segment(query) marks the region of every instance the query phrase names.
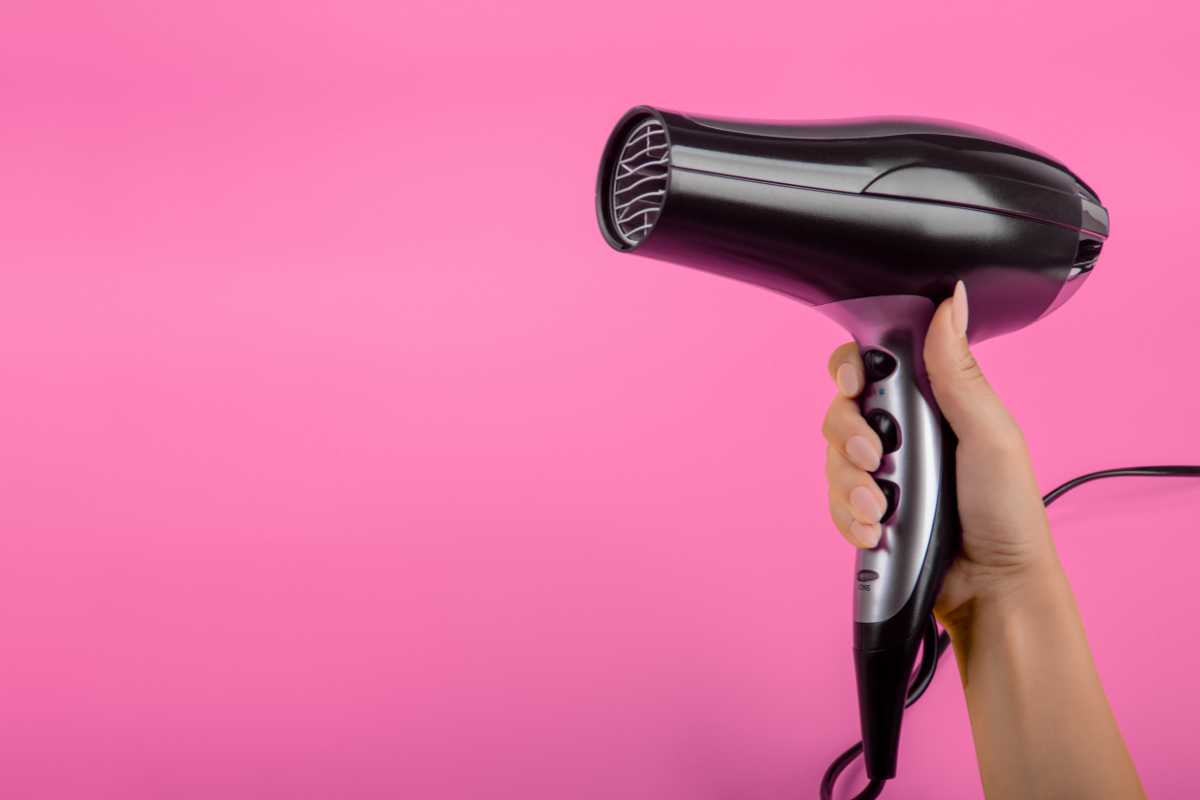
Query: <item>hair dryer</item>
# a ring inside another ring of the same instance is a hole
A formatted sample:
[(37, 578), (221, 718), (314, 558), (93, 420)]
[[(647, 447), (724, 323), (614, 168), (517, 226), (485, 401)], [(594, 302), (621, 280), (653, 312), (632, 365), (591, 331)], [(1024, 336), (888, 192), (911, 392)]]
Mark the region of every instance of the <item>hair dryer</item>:
[(860, 400), (865, 418), (880, 437), (885, 455), (874, 477), (888, 500), (879, 545), (858, 553), (853, 578), (854, 654), (866, 771), (872, 781), (894, 778), (907, 687), (932, 606), (960, 540), (954, 461), (956, 441), (937, 408), (923, 365), (923, 340), (935, 307), (963, 279), (972, 298), (968, 338), (978, 341), (1028, 325), (1068, 301), (1090, 273), (1108, 233), (1108, 216), (1095, 193), (1060, 162), (1005, 137), (959, 125), (902, 119), (783, 124), (712, 119), (641, 106), (628, 111), (616, 125), (603, 152), (596, 190), (596, 210), (604, 237), (614, 249), (691, 266), (776, 290), (810, 305), (846, 327), (861, 348), (867, 383)]

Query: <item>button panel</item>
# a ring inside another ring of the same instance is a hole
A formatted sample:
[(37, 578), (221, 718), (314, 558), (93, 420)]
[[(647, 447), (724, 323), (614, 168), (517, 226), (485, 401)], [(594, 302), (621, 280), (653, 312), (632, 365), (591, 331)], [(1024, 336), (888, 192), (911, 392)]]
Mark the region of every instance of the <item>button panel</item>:
[[(874, 385), (884, 382), (896, 372), (898, 364), (896, 358), (886, 351), (874, 348), (861, 352), (867, 384), (867, 395), (886, 396), (887, 388)], [(895, 453), (900, 447), (900, 427), (895, 418), (888, 412), (878, 407), (865, 412), (865, 418), (870, 426), (879, 436), (883, 446), (883, 454)], [(896, 482), (876, 475), (875, 480), (886, 500), (886, 507), (880, 522), (886, 525), (895, 513), (899, 502), (900, 488)], [(881, 464), (875, 473), (891, 474), (885, 464)]]
[(922, 296), (889, 295), (857, 298), (821, 306), (828, 317), (844, 325), (859, 343), (867, 382), (859, 399), (861, 412), (880, 436), (885, 452), (874, 475), (887, 502), (887, 516), (882, 521), (882, 535), (876, 547), (857, 550), (854, 577), (875, 575), (874, 579), (854, 581), (854, 621), (866, 624), (887, 622), (903, 609), (917, 587), (936, 521), (940, 490), (942, 442), (941, 423), (922, 368), (923, 337), (934, 311), (934, 301)]

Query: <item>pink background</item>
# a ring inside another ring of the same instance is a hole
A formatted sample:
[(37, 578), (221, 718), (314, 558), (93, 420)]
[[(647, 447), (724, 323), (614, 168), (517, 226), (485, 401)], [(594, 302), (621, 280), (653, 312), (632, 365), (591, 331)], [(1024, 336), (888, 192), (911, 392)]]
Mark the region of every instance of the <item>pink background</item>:
[[(1187, 3), (762, 3), (624, 2), (174, 3), (10, 3), (0, 30), (0, 786), (9, 798), (551, 798), (737, 800), (813, 797), (824, 766), (856, 736), (848, 611), (851, 553), (825, 518), (819, 421), (831, 391), (823, 362), (845, 335), (822, 317), (765, 291), (611, 253), (594, 228), (593, 168), (611, 123), (635, 102), (766, 119), (909, 113), (955, 119), (1003, 131), (1061, 156), (1097, 188), (1114, 216), (1114, 234), (1092, 280), (1069, 305), (1034, 328), (979, 348), (986, 370), (1025, 427), (1044, 488), (1083, 471), (1133, 462), (1197, 462), (1197, 192), (1197, 16)], [(1086, 488), (1051, 513), (1107, 688), (1152, 797), (1190, 797), (1200, 777), (1195, 751), (1200, 485), (1132, 480)], [(981, 796), (961, 694), (952, 662), (906, 722), (901, 771), (887, 799)]]

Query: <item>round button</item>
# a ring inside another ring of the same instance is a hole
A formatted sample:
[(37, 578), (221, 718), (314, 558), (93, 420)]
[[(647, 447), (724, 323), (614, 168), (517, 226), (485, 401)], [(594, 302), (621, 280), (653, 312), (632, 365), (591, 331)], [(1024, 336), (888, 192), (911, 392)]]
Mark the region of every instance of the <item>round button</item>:
[(883, 409), (875, 409), (868, 412), (865, 417), (868, 424), (880, 437), (884, 454), (896, 451), (900, 445), (900, 428), (894, 417)]
[(867, 382), (877, 382), (890, 376), (895, 370), (897, 366), (897, 361), (892, 355), (880, 350), (870, 349), (862, 353), (865, 374)]
[(876, 482), (886, 498), (886, 508), (881, 518), (881, 522), (886, 522), (894, 513), (898, 505), (900, 490), (897, 484), (890, 480), (875, 478)]

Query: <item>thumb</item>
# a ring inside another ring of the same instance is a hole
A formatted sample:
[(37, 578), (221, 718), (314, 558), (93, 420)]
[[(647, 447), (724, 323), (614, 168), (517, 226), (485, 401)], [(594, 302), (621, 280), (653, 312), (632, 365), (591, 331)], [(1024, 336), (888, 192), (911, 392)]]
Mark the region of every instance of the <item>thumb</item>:
[(988, 382), (970, 350), (966, 333), (969, 313), (966, 289), (963, 281), (958, 281), (952, 297), (942, 302), (933, 316), (924, 344), (924, 360), (933, 392), (943, 414), (960, 440), (995, 439), (1019, 432), (1003, 405)]

